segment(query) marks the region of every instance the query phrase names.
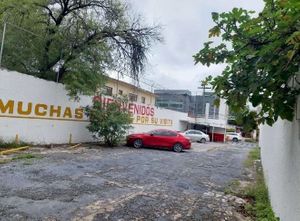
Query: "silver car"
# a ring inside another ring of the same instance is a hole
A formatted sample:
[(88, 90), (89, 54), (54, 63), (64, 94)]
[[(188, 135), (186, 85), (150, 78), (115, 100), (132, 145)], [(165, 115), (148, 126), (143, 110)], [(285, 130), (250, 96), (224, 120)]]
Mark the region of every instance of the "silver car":
[(234, 132), (230, 132), (226, 134), (226, 140), (228, 141), (237, 142), (242, 141), (245, 139), (240, 135), (242, 134)]
[(190, 139), (190, 141), (195, 142), (199, 142), (204, 143), (210, 141), (209, 135), (206, 134), (198, 130), (188, 130), (182, 133), (181, 134), (186, 137)]

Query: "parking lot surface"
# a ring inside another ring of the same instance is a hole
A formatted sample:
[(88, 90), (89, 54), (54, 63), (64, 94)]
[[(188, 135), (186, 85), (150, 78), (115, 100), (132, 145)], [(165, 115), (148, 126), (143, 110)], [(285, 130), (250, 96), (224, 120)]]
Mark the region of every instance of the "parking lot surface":
[(210, 143), (202, 144), (194, 143), (191, 150), (180, 153), (169, 151), (143, 148), (137, 149), (126, 147), (110, 148), (86, 146), (70, 150), (61, 148), (33, 148), (29, 151), (36, 157), (29, 160), (17, 160), (4, 164), (0, 164), (0, 220), (100, 220), (204, 220), (210, 221), (219, 220), (237, 220), (234, 214), (234, 208), (224, 199), (223, 190), (231, 180), (242, 176), (243, 162), (253, 144), (226, 144)]

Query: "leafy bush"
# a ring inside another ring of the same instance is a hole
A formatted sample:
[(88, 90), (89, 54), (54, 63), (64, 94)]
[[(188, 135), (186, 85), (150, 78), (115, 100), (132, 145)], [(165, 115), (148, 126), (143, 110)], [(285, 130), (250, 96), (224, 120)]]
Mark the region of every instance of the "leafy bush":
[(105, 144), (112, 147), (118, 144), (124, 137), (128, 129), (132, 127), (130, 125), (132, 121), (130, 113), (127, 110), (127, 100), (119, 97), (115, 97), (113, 101), (107, 104), (103, 104), (100, 99), (94, 99), (92, 107), (86, 107), (86, 113), (90, 120), (90, 124), (88, 126), (89, 131), (93, 133), (94, 138), (100, 140), (104, 140)]

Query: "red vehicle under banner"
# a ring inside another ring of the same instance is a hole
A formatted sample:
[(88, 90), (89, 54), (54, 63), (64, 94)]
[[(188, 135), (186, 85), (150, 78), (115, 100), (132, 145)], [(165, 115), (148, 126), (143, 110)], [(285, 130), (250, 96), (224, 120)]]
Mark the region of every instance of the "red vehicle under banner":
[(175, 131), (163, 129), (157, 129), (159, 130), (154, 130), (147, 133), (133, 134), (129, 135), (127, 138), (127, 145), (132, 146), (136, 148), (147, 147), (162, 148), (166, 149), (173, 150), (176, 152), (180, 152), (185, 149), (189, 149), (191, 148), (191, 144), (190, 140)]

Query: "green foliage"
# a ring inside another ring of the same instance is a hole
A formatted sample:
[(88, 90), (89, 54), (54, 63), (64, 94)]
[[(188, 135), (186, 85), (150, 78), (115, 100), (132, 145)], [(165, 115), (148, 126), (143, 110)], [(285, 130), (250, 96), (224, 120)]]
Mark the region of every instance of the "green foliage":
[[(212, 41), (205, 43), (203, 48), (194, 56), (195, 62), (209, 66), (212, 64), (226, 63), (227, 67), (223, 71), (222, 75), (209, 80), (218, 96), (226, 99), (229, 106), (235, 112), (243, 112), (245, 105), (250, 101), (254, 107), (259, 107), (259, 112), (257, 117), (258, 123), (265, 123), (272, 125), (280, 116), (282, 119), (293, 120), (296, 98), (300, 91), (295, 85), (291, 85), (295, 76), (299, 74), (300, 44), (300, 6), (299, 1), (295, 0), (288, 1), (284, 0), (265, 0), (265, 6), (262, 12), (254, 16), (254, 12), (236, 8), (229, 12), (223, 13), (212, 13), (213, 21), (217, 24), (209, 32), (209, 37), (221, 37), (222, 43), (215, 46)], [(254, 114), (250, 112), (245, 114)]]
[(7, 24), (7, 29), (4, 47), (3, 66), (8, 69), (17, 71), (52, 81), (58, 81), (65, 84), (71, 96), (76, 96), (80, 94), (93, 95), (98, 87), (103, 86), (103, 75), (110, 71), (129, 72), (136, 80), (143, 69), (146, 59), (146, 54), (153, 41), (160, 41), (159, 26), (148, 27), (141, 24), (140, 19), (129, 16), (128, 8), (122, 0), (87, 0), (83, 1), (71, 0), (11, 0), (0, 2), (0, 19)]
[(104, 139), (105, 144), (109, 146), (114, 146), (118, 144), (124, 137), (127, 132), (127, 130), (131, 128), (130, 124), (132, 123), (131, 115), (127, 110), (127, 101), (123, 98), (115, 97), (114, 102), (105, 105), (100, 101), (95, 99), (92, 107), (86, 107), (86, 113), (90, 120), (90, 124), (88, 126), (89, 131), (93, 133), (95, 138), (100, 140)]
[(236, 124), (243, 127), (243, 131), (246, 132), (252, 132), (252, 131), (257, 129), (258, 125), (257, 121), (258, 117), (256, 112), (254, 111), (250, 111), (249, 108), (245, 107), (242, 112), (235, 113)]

